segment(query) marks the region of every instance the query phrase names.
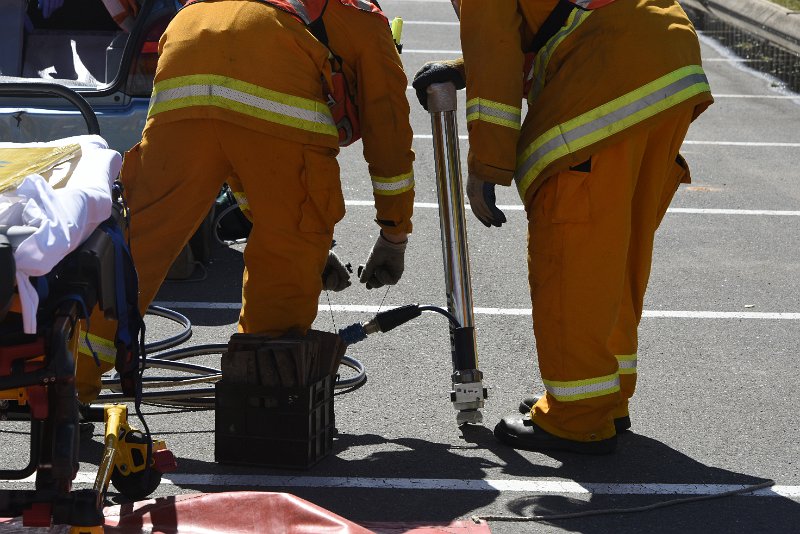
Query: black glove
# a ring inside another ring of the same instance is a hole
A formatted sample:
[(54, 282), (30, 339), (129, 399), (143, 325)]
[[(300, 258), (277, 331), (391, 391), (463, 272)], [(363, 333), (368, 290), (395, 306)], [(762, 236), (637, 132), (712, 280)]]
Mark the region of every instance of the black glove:
[(394, 285), (399, 281), (404, 270), (404, 255), (407, 242), (393, 243), (380, 235), (374, 245), (366, 264), (358, 267), (359, 282), (365, 283), (367, 289), (379, 288), (385, 285)]
[(488, 227), (492, 226), (501, 227), (507, 220), (504, 214), (496, 205), (495, 184), (481, 179), (476, 175), (471, 173), (468, 175), (467, 188), (467, 195), (469, 199), (473, 214), (478, 218), (481, 223)]
[(457, 90), (465, 88), (466, 81), (463, 58), (453, 60), (445, 60), (430, 62), (423, 65), (415, 75), (411, 86), (416, 90), (417, 98), (425, 110), (428, 110), (427, 101), (427, 88), (434, 83), (439, 83), (452, 82)]
[(322, 274), (323, 289), (337, 292), (343, 290), (351, 285), (348, 266), (345, 266), (337, 255), (331, 249), (325, 267)]

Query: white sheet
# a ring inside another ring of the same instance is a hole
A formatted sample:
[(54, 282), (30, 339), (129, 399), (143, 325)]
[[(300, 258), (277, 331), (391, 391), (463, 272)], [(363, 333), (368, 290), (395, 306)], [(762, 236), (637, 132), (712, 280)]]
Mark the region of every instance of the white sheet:
[(104, 139), (96, 135), (83, 135), (45, 143), (28, 143), (24, 144), (0, 143), (0, 147), (43, 146), (56, 146), (75, 143), (81, 144), (81, 158), (63, 164), (64, 169), (55, 169), (50, 181), (63, 178), (65, 169), (72, 167), (72, 173), (64, 187), (55, 189), (39, 174), (28, 175), (17, 189), (0, 195), (0, 219), (8, 225), (35, 226), (37, 230), (18, 245), (14, 253), (17, 285), (20, 296), (25, 333), (36, 333), (36, 314), (39, 303), (38, 296), (28, 277), (46, 275), (58, 262), (84, 242), (99, 225), (110, 216), (112, 203), (111, 186), (121, 167), (122, 157), (118, 152), (109, 149)]

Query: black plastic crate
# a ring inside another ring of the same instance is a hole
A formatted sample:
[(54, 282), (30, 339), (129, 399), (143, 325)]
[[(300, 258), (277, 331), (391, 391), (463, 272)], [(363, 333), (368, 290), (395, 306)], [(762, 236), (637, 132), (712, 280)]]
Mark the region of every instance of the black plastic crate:
[(333, 377), (327, 376), (319, 381), (305, 387), (289, 388), (279, 388), (253, 384), (229, 383), (223, 379), (215, 384), (215, 458), (216, 462), (287, 468), (310, 468), (331, 452), (334, 432)]

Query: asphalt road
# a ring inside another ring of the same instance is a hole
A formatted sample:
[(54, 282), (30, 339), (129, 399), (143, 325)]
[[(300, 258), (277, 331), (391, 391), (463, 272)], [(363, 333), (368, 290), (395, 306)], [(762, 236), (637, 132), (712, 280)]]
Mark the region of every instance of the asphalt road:
[[(623, 533), (628, 532), (797, 532), (800, 527), (800, 426), (798, 417), (800, 325), (800, 170), (800, 96), (785, 93), (702, 35), (702, 54), (716, 102), (691, 128), (682, 152), (692, 168), (693, 184), (681, 186), (657, 236), (653, 270), (640, 332), (639, 387), (631, 408), (632, 432), (621, 436), (617, 454), (605, 457), (519, 452), (497, 443), (490, 432), (500, 417), (515, 410), (520, 398), (542, 389), (535, 358), (525, 260), (525, 217), (514, 189), (497, 191), (509, 221), (502, 229), (487, 229), (466, 213), (480, 363), (489, 392), (481, 424), (458, 428), (449, 398), (451, 363), (446, 319), (433, 313), (352, 346), (347, 354), (365, 365), (368, 380), (361, 388), (335, 397), (337, 435), (332, 454), (308, 471), (222, 465), (214, 462), (214, 412), (146, 406), (147, 421), (155, 437), (165, 439), (179, 461), (179, 470), (165, 477), (154, 496), (247, 490), (291, 492), (356, 522), (406, 521), (446, 524), (476, 516), (532, 516), (644, 508), (639, 511), (533, 522), (490, 520), (494, 533), (545, 532)], [(417, 201), (404, 278), (392, 289), (368, 291), (358, 284), (341, 293), (322, 294), (316, 328), (331, 331), (372, 318), (376, 310), (413, 302), (446, 307), (430, 120), (409, 89), (415, 135)], [(236, 327), (242, 245), (216, 248), (204, 281), (166, 283), (157, 302), (186, 314), (193, 324), (193, 337), (186, 345), (225, 343)], [(410, 78), (425, 61), (459, 56), (458, 30), (449, 0), (385, 0), (382, 5), (389, 16), (405, 19), (403, 61)], [(340, 161), (348, 212), (336, 230), (337, 251), (347, 262), (363, 263), (376, 236), (369, 175), (357, 144), (342, 151)], [(83, 442), (78, 488), (92, 481), (101, 450), (100, 428)], [(13, 425), (1, 437), (0, 458), (10, 466), (24, 464), (17, 451), (26, 449), (24, 427)], [(177, 329), (166, 320), (148, 317), (148, 341), (163, 339)], [(776, 486), (750, 494), (707, 499), (714, 494), (772, 480)], [(464, 95), (459, 96), (462, 166), (466, 157)], [(663, 508), (659, 503), (688, 497), (706, 499)], [(196, 362), (219, 366), (218, 356), (195, 358)], [(126, 501), (111, 488), (108, 504)], [(30, 487), (26, 481), (3, 486)]]

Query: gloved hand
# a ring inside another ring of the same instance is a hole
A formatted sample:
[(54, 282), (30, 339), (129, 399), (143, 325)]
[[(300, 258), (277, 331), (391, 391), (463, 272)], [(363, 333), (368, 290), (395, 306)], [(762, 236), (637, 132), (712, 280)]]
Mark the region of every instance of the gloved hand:
[(466, 190), (473, 213), (479, 220), (483, 224), (487, 227), (493, 226), (497, 227), (501, 227), (503, 223), (507, 222), (505, 215), (496, 205), (495, 184), (487, 181), (482, 180), (479, 176), (473, 173), (469, 173), (468, 177)]
[(328, 256), (325, 267), (322, 274), (323, 289), (337, 292), (343, 290), (351, 285), (350, 278), (350, 271), (347, 266), (343, 264), (339, 257), (331, 250)]
[(38, 0), (38, 6), (42, 14), (43, 18), (47, 19), (57, 10), (63, 6), (64, 0)]
[(413, 87), (416, 91), (417, 97), (421, 105), (427, 110), (427, 87), (435, 83), (439, 83), (452, 82), (458, 90), (465, 88), (466, 82), (463, 57), (453, 60), (444, 60), (429, 62), (423, 65), (415, 75), (412, 84)]
[(358, 271), (360, 283), (365, 283), (367, 289), (379, 288), (385, 285), (394, 285), (399, 281), (404, 270), (404, 256), (407, 240), (400, 243), (392, 243), (381, 234), (376, 241), (365, 265), (360, 265)]

